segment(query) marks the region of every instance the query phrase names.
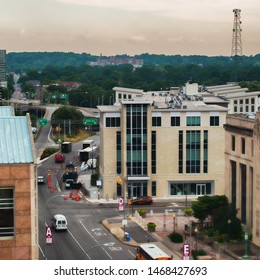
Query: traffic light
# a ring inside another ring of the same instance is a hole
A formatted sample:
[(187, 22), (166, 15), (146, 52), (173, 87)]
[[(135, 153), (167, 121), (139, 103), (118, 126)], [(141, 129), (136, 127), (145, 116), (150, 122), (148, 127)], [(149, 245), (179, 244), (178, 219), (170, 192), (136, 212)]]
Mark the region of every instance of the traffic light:
[(117, 183), (122, 186), (123, 184), (122, 178), (119, 176), (117, 178)]

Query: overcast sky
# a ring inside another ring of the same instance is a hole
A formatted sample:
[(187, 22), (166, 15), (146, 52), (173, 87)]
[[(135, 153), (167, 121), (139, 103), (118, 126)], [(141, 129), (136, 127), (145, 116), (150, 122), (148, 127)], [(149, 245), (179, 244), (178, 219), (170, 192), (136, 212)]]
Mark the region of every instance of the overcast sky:
[(0, 49), (5, 49), (9, 52), (38, 51), (60, 51), (81, 53), (85, 52), (94, 55), (109, 55), (124, 54), (133, 55), (142, 53), (176, 55), (206, 55), (211, 56), (220, 55), (229, 56), (231, 52), (232, 34), (234, 14), (232, 9), (237, 8), (241, 9), (243, 55), (254, 55), (260, 53), (260, 0), (128, 0), (0, 0), (1, 5), (0, 28)]

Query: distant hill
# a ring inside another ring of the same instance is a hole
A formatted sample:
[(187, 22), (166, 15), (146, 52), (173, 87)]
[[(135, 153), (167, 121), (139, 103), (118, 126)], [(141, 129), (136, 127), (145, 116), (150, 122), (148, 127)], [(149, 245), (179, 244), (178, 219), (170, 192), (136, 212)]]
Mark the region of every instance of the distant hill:
[[(15, 72), (21, 71), (25, 71), (31, 69), (37, 70), (39, 71), (46, 67), (50, 65), (63, 68), (63, 67), (71, 65), (76, 66), (84, 65), (88, 62), (94, 62), (100, 57), (85, 53), (59, 52), (11, 52), (7, 54), (7, 70)], [(186, 65), (191, 64), (207, 66), (208, 65), (218, 65), (225, 66), (235, 62), (227, 56), (215, 56), (211, 57), (200, 55), (195, 55), (185, 56), (177, 55), (151, 54), (145, 53), (138, 55), (132, 56), (133, 57), (139, 59), (143, 59), (145, 65)], [(260, 54), (253, 56), (243, 56), (243, 63), (249, 65), (260, 65)], [(125, 55), (118, 55), (114, 57), (121, 58), (130, 58), (131, 56)], [(107, 58), (109, 57), (102, 56), (102, 58)]]

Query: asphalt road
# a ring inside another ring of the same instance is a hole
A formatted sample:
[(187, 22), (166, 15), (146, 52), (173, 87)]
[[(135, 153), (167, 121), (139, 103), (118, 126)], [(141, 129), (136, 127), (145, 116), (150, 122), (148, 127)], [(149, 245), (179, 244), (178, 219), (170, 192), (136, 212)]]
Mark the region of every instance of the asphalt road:
[[(64, 200), (64, 194), (69, 195), (69, 191), (60, 186), (57, 182), (64, 171), (65, 167), (55, 163), (53, 156), (38, 165), (38, 175), (44, 175), (46, 184), (38, 185), (38, 206), (39, 228), (39, 253), (40, 259), (57, 260), (78, 260), (82, 259), (103, 260), (133, 260), (135, 257), (135, 248), (124, 244), (118, 241), (101, 223), (103, 219), (120, 216), (117, 204), (94, 204), (84, 199), (77, 201), (69, 199)], [(61, 214), (65, 215), (68, 221), (68, 230), (64, 232), (57, 232), (53, 231), (52, 244), (46, 244), (46, 225), (51, 226), (51, 218), (56, 214)], [(50, 125), (42, 127), (41, 134), (35, 145), (37, 155), (43, 147), (54, 145), (50, 137)], [(168, 201), (161, 201), (148, 206), (136, 206), (127, 208), (128, 214), (137, 210), (143, 208), (157, 212), (162, 212), (167, 208), (175, 207)], [(82, 142), (72, 144), (72, 152), (65, 154), (67, 161), (77, 161), (78, 150), (82, 149)], [(52, 174), (52, 185), (55, 191), (51, 193), (47, 185), (48, 169)], [(91, 137), (99, 145), (99, 135)], [(50, 118), (53, 108), (47, 111), (48, 120)], [(113, 242), (113, 246), (105, 247), (100, 245), (105, 244)], [(57, 172), (54, 172), (55, 168)], [(129, 228), (129, 231), (133, 230)]]

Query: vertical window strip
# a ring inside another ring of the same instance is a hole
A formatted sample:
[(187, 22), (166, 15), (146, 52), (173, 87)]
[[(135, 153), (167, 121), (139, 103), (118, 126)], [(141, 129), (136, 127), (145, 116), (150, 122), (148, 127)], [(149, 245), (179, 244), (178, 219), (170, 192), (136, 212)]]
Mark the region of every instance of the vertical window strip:
[(203, 167), (203, 171), (204, 173), (208, 173), (208, 132), (206, 129), (204, 132), (204, 144), (203, 142), (204, 148), (203, 146), (204, 150), (204, 156)]
[(121, 132), (117, 132), (116, 135), (116, 143), (117, 143), (116, 147), (117, 159), (116, 163), (117, 165), (117, 174), (121, 174), (122, 170), (121, 154)]
[(179, 164), (178, 169), (179, 167), (179, 173), (183, 173), (183, 131), (179, 131), (179, 148), (178, 146), (179, 150)]
[(156, 174), (156, 131), (152, 131), (152, 140), (151, 155), (152, 162), (151, 163), (152, 170), (152, 174)]
[(186, 131), (186, 173), (200, 173), (200, 131)]

